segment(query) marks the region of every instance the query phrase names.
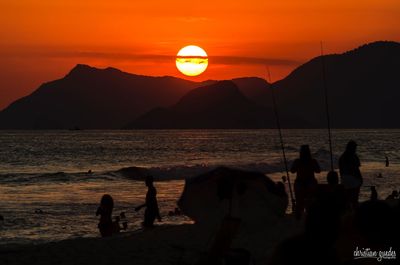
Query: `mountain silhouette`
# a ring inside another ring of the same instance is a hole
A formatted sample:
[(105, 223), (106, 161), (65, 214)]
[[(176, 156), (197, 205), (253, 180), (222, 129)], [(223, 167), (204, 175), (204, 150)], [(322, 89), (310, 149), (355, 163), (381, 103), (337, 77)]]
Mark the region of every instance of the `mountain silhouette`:
[(276, 91), (278, 104), (282, 113), (297, 113), (313, 127), (321, 128), (326, 125), (322, 72), (324, 59), (326, 74), (326, 82), (328, 91), (332, 126), (336, 128), (400, 128), (400, 122), (395, 115), (400, 112), (400, 77), (399, 73), (400, 65), (400, 43), (394, 42), (375, 42), (360, 47), (354, 50), (341, 54), (328, 55), (315, 58), (294, 70), (290, 75), (274, 84)]
[[(169, 76), (159, 77), (144, 76), (126, 73), (114, 68), (99, 69), (78, 63), (64, 78), (43, 84), (33, 93), (14, 102), (0, 113), (0, 129), (70, 129), (74, 128), (89, 129), (119, 129), (141, 115), (154, 108), (170, 106), (178, 101), (184, 94), (193, 89), (200, 86), (217, 82), (213, 79), (202, 82), (194, 82)], [(250, 82), (256, 78), (246, 78)]]
[[(345, 53), (321, 56), (315, 58), (297, 68), (285, 78), (272, 84), (275, 90), (279, 108), (281, 114), (292, 115), (296, 113), (312, 128), (326, 128), (326, 118), (323, 81), (322, 76), (323, 65), (325, 65), (326, 75), (326, 84), (328, 91), (332, 127), (337, 128), (400, 128), (400, 122), (396, 119), (395, 114), (400, 112), (398, 101), (400, 94), (400, 79), (398, 73), (400, 66), (400, 43), (388, 41), (380, 41), (367, 44)], [(271, 107), (271, 98), (269, 85), (263, 80), (240, 78), (233, 81), (240, 86), (241, 91), (251, 100), (265, 106)], [(281, 123), (283, 127), (293, 127), (292, 124)]]
[[(272, 110), (268, 108), (260, 106), (244, 96), (236, 84), (232, 81), (225, 80), (217, 82), (207, 86), (197, 88), (189, 92), (179, 100), (176, 104), (169, 108), (156, 108), (145, 114), (126, 126), (127, 129), (210, 129), (232, 129), (255, 128), (275, 128), (275, 118)], [(301, 125), (300, 120), (292, 118), (290, 122), (299, 126)]]
[(77, 127), (87, 129), (118, 129), (140, 115), (157, 106), (170, 106), (188, 91), (200, 85), (198, 83), (172, 77), (152, 77), (129, 74), (113, 68), (99, 69), (84, 65), (76, 65), (64, 78), (43, 84), (32, 94), (16, 101), (0, 113), (0, 128), (13, 129), (67, 129)]
[(248, 98), (260, 105), (272, 108), (272, 99), (270, 91), (271, 88), (269, 83), (265, 79), (253, 77), (245, 77), (241, 78), (236, 78), (232, 80), (238, 87), (241, 92)]
[[(16, 101), (0, 112), (0, 129), (68, 129), (72, 128), (91, 129), (117, 129), (127, 126), (133, 128), (246, 128), (266, 128), (273, 127), (271, 123), (271, 97), (269, 84), (264, 79), (251, 77), (233, 79), (231, 82), (210, 80), (199, 83), (173, 77), (154, 77), (129, 74), (113, 68), (99, 69), (84, 65), (77, 65), (64, 78), (43, 84), (30, 95)], [(297, 68), (285, 78), (273, 84), (284, 128), (307, 127), (314, 128), (326, 128), (326, 122), (322, 70), (325, 64), (332, 128), (400, 128), (400, 123), (395, 115), (400, 112), (398, 101), (400, 97), (400, 79), (398, 73), (400, 66), (400, 42), (380, 41), (364, 45), (356, 49), (340, 54), (327, 55), (314, 58)], [(203, 91), (199, 91), (197, 87), (203, 87)], [(261, 116), (266, 120), (260, 121)]]

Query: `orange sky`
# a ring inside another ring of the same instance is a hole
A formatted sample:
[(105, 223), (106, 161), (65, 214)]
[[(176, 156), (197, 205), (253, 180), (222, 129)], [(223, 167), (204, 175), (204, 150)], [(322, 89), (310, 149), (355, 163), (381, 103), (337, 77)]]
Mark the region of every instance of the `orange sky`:
[(175, 67), (174, 55), (185, 45), (196, 44), (205, 49), (209, 56), (209, 69), (198, 78), (185, 78), (197, 80), (230, 78), (244, 76), (264, 76), (265, 63), (270, 66), (274, 79), (281, 79), (297, 66), (319, 54), (319, 41), (324, 40), (326, 53), (341, 52), (375, 40), (389, 40), (400, 41), (400, 0), (310, 0), (306, 1), (292, 0), (204, 0), (200, 1), (178, 0), (159, 1), (107, 0), (17, 0), (0, 0), (0, 110), (14, 100), (31, 92), (44, 82), (62, 77), (78, 62), (100, 67), (112, 66), (128, 72), (149, 75), (171, 75), (184, 78)]

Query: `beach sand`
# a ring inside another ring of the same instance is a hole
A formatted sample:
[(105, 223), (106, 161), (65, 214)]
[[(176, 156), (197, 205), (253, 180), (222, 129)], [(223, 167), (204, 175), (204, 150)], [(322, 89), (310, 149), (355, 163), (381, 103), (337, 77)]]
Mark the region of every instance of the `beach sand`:
[[(196, 224), (178, 225), (161, 225), (154, 228), (127, 233), (123, 233), (109, 238), (79, 238), (37, 245), (6, 245), (0, 247), (0, 254), (1, 264), (39, 264), (43, 265), (52, 264), (116, 264), (120, 265), (127, 264), (143, 265), (158, 264), (196, 264), (200, 258), (205, 256), (213, 241), (217, 229), (206, 228)], [(241, 226), (232, 244), (232, 248), (244, 248), (250, 251), (252, 258), (256, 264), (266, 264), (275, 247), (283, 240), (300, 232), (301, 226), (292, 216), (286, 215), (272, 225), (266, 226)]]

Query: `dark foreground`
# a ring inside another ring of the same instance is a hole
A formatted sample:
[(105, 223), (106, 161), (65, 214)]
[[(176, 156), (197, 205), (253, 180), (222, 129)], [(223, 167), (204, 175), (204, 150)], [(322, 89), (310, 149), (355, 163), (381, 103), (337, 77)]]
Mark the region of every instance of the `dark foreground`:
[[(230, 247), (248, 250), (251, 256), (251, 264), (316, 264), (373, 264), (398, 264), (399, 244), (399, 223), (395, 213), (398, 208), (386, 208), (387, 201), (367, 201), (360, 205), (360, 210), (342, 215), (335, 229), (335, 223), (328, 220), (330, 217), (329, 208), (326, 212), (320, 211), (315, 215), (310, 214), (305, 220), (297, 221), (292, 215), (286, 215), (272, 224), (263, 226), (241, 226)], [(218, 229), (193, 224), (173, 226), (161, 225), (154, 228), (119, 235), (108, 238), (82, 238), (38, 245), (21, 246), (11, 245), (0, 247), (1, 264), (94, 264), (98, 265), (107, 264), (161, 265), (166, 264), (186, 265), (193, 264), (214, 264), (204, 260), (212, 247)], [(360, 258), (367, 248), (387, 256), (380, 261), (376, 258)]]

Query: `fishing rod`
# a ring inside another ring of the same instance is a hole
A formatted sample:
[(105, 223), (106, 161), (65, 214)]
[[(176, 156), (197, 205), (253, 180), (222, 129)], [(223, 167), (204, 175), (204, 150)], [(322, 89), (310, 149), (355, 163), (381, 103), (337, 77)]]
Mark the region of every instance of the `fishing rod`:
[(320, 45), (321, 53), (322, 71), (322, 75), (324, 92), (325, 102), (325, 106), (327, 122), (328, 136), (329, 146), (330, 156), (331, 168), (331, 172), (334, 172), (333, 152), (332, 144), (331, 129), (331, 125), (329, 108), (328, 91), (326, 83), (326, 76), (325, 61), (324, 57), (323, 44), (321, 40)]
[(278, 110), (273, 87), (272, 82), (270, 71), (268, 67), (267, 66), (268, 79), (271, 92), (272, 102), (277, 126), (279, 134), (280, 143), (283, 157), (286, 174), (286, 176), (288, 183), (290, 197), (292, 205), (292, 211), (295, 212), (296, 207), (296, 203), (295, 199), (293, 195), (288, 167), (288, 166), (285, 149), (284, 144), (281, 127)]

